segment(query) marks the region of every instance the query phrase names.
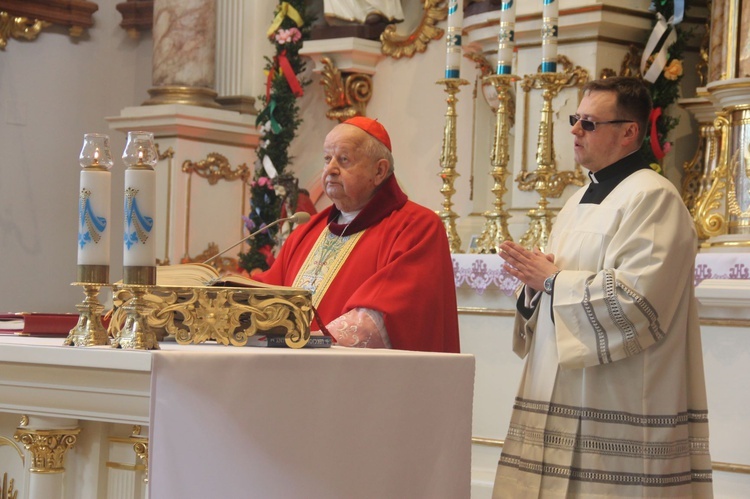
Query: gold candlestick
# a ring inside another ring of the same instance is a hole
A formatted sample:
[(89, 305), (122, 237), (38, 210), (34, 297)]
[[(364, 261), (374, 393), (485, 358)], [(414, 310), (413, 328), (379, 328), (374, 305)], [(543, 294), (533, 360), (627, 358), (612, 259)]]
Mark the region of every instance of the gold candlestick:
[(160, 349), (156, 335), (152, 328), (148, 325), (147, 316), (149, 309), (148, 303), (144, 298), (144, 296), (152, 286), (126, 285), (122, 286), (131, 292), (132, 297), (123, 307), (126, 313), (126, 317), (124, 326), (114, 339), (112, 345), (114, 348), (145, 350), (156, 350)]
[(444, 183), (440, 191), (444, 195), (443, 208), (438, 213), (446, 229), (451, 253), (460, 253), (461, 241), (456, 229), (455, 219), (459, 217), (452, 209), (451, 197), (456, 192), (453, 185), (455, 180), (459, 175), (456, 171), (457, 156), (456, 135), (456, 104), (457, 100), (456, 95), (460, 90), (460, 86), (469, 84), (467, 80), (459, 78), (443, 78), (435, 83), (445, 85), (445, 90), (448, 95), (446, 100), (448, 105), (446, 113), (446, 121), (444, 129), (443, 145), (440, 160), (441, 170), (439, 175)]
[(511, 217), (504, 208), (503, 196), (507, 190), (505, 183), (508, 173), (507, 166), (509, 162), (509, 142), (510, 118), (509, 105), (511, 84), (519, 79), (516, 75), (502, 74), (504, 75), (491, 75), (484, 78), (484, 82), (492, 84), (498, 94), (498, 106), (496, 114), (495, 134), (490, 156), (490, 162), (493, 167), (491, 174), (494, 180), (494, 185), (491, 191), (495, 196), (493, 210), (484, 213), (486, 220), (483, 231), (478, 240), (476, 249), (470, 251), (476, 253), (498, 253), (501, 242), (512, 239), (508, 230), (507, 219)]
[(587, 71), (579, 67), (573, 68), (569, 60), (564, 56), (558, 56), (558, 62), (562, 65), (564, 72), (541, 72), (525, 76), (522, 83), (523, 91), (528, 92), (532, 89), (541, 89), (543, 93), (543, 104), (537, 143), (536, 161), (537, 169), (533, 172), (522, 171), (516, 178), (520, 190), (526, 191), (535, 190), (540, 197), (536, 208), (529, 211), (528, 215), (531, 220), (529, 228), (521, 239), (520, 244), (529, 249), (536, 247), (544, 250), (547, 245), (552, 224), (552, 213), (548, 208), (548, 197), (559, 197), (567, 185), (572, 184), (582, 186), (585, 178), (578, 164), (573, 171), (558, 172), (555, 158), (553, 134), (554, 130), (552, 101), (563, 88), (583, 85), (589, 80)]
[(79, 282), (72, 284), (83, 286), (85, 295), (84, 301), (76, 306), (80, 314), (78, 320), (77, 325), (70, 332), (62, 344), (68, 346), (79, 346), (83, 347), (105, 345), (110, 345), (108, 334), (101, 321), (101, 313), (105, 307), (98, 301), (98, 295), (102, 284), (94, 283)]

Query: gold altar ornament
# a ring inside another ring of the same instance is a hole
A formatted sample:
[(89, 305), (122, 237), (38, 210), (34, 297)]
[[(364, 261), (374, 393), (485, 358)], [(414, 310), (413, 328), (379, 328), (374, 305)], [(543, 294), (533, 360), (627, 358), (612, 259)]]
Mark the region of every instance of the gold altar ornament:
[(529, 228), (521, 239), (520, 244), (529, 249), (537, 247), (543, 251), (547, 244), (552, 224), (552, 213), (548, 208), (548, 197), (559, 197), (566, 186), (571, 184), (579, 186), (583, 186), (584, 178), (580, 165), (576, 164), (574, 170), (558, 172), (556, 164), (554, 145), (554, 129), (552, 101), (564, 87), (582, 87), (588, 80), (588, 71), (579, 67), (574, 67), (566, 56), (557, 56), (557, 63), (563, 67), (563, 72), (541, 72), (524, 76), (521, 87), (527, 94), (533, 89), (542, 90), (543, 104), (538, 134), (536, 158), (537, 166), (536, 171), (528, 172), (523, 168), (516, 178), (520, 190), (525, 191), (535, 190), (540, 196), (537, 207), (529, 211), (528, 215), (531, 220)]
[[(160, 286), (149, 288), (148, 294), (142, 295), (143, 306), (141, 312), (145, 324), (162, 339), (171, 334), (180, 345), (198, 344), (213, 340), (222, 345), (245, 346), (250, 338), (259, 333), (263, 335), (284, 335), (286, 344), (292, 348), (300, 348), (307, 344), (310, 338), (310, 325), (313, 319), (311, 292), (302, 289), (277, 287), (249, 288), (212, 286), (205, 287)], [(124, 306), (114, 311), (109, 331), (118, 338), (122, 333), (120, 326), (124, 322), (127, 327), (128, 313)], [(130, 287), (115, 285), (114, 302), (128, 303), (132, 300)]]
[(443, 183), (441, 191), (444, 197), (442, 208), (438, 213), (446, 229), (451, 253), (461, 253), (461, 240), (456, 230), (455, 219), (459, 217), (452, 209), (451, 196), (455, 194), (454, 181), (460, 175), (456, 172), (457, 156), (456, 123), (457, 116), (456, 109), (457, 100), (456, 95), (460, 90), (460, 86), (468, 85), (468, 81), (461, 78), (442, 78), (435, 83), (445, 85), (445, 91), (448, 95), (446, 100), (447, 104), (446, 117), (440, 160), (441, 170), (439, 175)]

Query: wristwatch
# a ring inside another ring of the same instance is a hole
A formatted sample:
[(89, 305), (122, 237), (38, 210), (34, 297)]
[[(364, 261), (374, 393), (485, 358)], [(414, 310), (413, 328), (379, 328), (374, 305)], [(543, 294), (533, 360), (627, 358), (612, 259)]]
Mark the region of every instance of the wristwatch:
[(543, 286), (544, 286), (544, 292), (550, 295), (552, 294), (555, 279), (560, 271), (558, 270), (545, 279)]

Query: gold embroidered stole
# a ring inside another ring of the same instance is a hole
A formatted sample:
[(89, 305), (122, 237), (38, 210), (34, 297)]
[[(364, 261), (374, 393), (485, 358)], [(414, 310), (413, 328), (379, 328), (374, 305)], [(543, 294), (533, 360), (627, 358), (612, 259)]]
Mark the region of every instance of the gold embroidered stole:
[(365, 231), (364, 230), (348, 236), (338, 236), (334, 234), (326, 227), (319, 236), (314, 246), (308, 255), (294, 281), (293, 286), (305, 289), (311, 292), (313, 306), (317, 307), (322, 299), (331, 283), (347, 259), (349, 255)]

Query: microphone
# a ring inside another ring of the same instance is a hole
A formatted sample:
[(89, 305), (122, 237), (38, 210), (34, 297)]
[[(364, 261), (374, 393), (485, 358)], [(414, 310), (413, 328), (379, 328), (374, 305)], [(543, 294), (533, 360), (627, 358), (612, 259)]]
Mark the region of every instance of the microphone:
[(300, 211), (289, 217), (279, 219), (272, 222), (264, 227), (253, 232), (232, 245), (206, 260), (202, 263), (207, 264), (225, 253), (235, 247), (249, 239), (273, 226), (286, 221), (291, 221), (297, 224), (303, 224), (309, 221), (311, 216), (308, 212)]

